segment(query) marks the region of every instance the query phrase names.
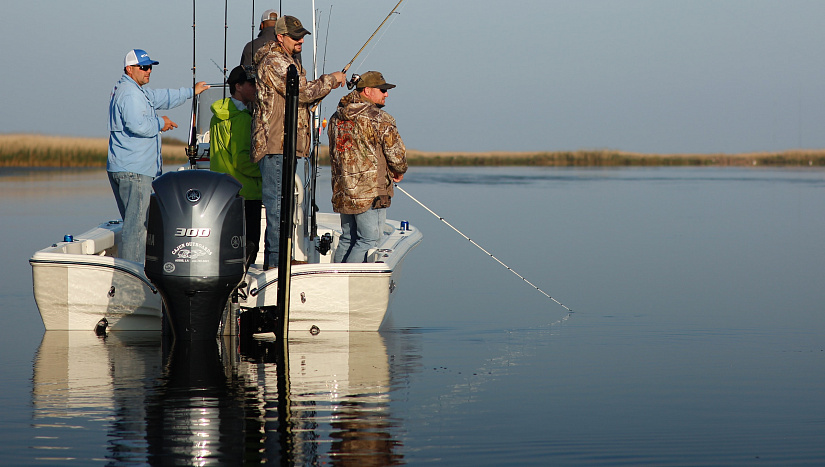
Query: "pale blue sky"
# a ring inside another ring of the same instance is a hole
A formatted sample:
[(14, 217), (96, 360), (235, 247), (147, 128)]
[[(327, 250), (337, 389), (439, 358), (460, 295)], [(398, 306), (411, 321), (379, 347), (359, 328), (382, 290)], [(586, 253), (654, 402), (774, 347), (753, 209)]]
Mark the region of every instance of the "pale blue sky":
[[(818, 0), (471, 0), (403, 0), (400, 11), (358, 59), (350, 71), (380, 70), (397, 88), (390, 92), (386, 109), (395, 117), (408, 148), (429, 151), (544, 151), (590, 149), (612, 149), (653, 153), (743, 152), (825, 147), (825, 2)], [(138, 2), (107, 0), (40, 0), (33, 2), (6, 2), (0, 24), (2, 94), (5, 111), (0, 116), (0, 131), (106, 137), (107, 105), (111, 88), (121, 74), (123, 56), (131, 47), (143, 48), (159, 63), (149, 85), (155, 88), (189, 86), (192, 81), (192, 2), (187, 0), (145, 0)], [(329, 19), (326, 71), (343, 68), (398, 0), (316, 0), (320, 12), (319, 55), (323, 53)], [(299, 17), (309, 30), (312, 13), (310, 0), (256, 1), (253, 16), (251, 0), (230, 0), (227, 67), (236, 66), (242, 48), (264, 9), (283, 5), (284, 12)], [(197, 0), (198, 80), (217, 81), (221, 76), (214, 62), (223, 65), (224, 1)], [(322, 110), (329, 117), (344, 91), (338, 89), (325, 99)], [(182, 125), (188, 120), (189, 105), (165, 113)], [(180, 128), (169, 135), (185, 140), (186, 132)]]

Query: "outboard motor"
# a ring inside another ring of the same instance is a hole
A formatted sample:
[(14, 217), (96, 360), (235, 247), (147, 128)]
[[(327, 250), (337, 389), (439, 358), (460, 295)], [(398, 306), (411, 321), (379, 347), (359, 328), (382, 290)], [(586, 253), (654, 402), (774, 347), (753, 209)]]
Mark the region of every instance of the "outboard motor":
[(146, 276), (160, 291), (165, 307), (164, 312), (176, 339), (191, 340), (212, 339), (216, 337), (223, 312), (230, 294), (243, 278), (245, 273), (245, 231), (243, 198), (238, 195), (242, 184), (230, 176), (205, 170), (183, 170), (162, 175), (153, 182), (154, 192), (151, 196), (147, 232), (145, 270)]

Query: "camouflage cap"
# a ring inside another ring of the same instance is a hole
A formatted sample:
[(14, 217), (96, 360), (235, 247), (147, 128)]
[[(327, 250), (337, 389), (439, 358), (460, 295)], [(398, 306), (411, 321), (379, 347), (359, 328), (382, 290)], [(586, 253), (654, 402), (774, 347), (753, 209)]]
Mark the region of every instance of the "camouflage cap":
[(299, 19), (293, 16), (283, 16), (278, 19), (275, 28), (276, 34), (284, 34), (289, 35), (292, 39), (297, 40), (301, 39), (302, 37), (311, 33), (303, 27)]
[(240, 84), (247, 82), (255, 82), (255, 78), (250, 69), (239, 65), (234, 68), (230, 73), (226, 82), (231, 85)]
[(362, 74), (356, 84), (356, 89), (361, 90), (367, 87), (376, 88), (386, 90), (396, 87), (396, 85), (387, 83), (381, 73), (376, 71), (369, 71)]

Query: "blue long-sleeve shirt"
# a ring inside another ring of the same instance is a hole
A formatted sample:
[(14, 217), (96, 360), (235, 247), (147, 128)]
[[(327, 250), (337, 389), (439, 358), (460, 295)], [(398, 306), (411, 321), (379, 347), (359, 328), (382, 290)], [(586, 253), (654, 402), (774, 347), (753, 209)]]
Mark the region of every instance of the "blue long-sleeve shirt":
[(139, 86), (134, 80), (124, 73), (113, 89), (109, 107), (109, 129), (110, 133), (107, 166), (108, 172), (131, 172), (156, 177), (161, 174), (162, 165), (160, 129), (164, 127), (164, 120), (156, 114), (156, 110), (169, 109), (182, 105), (188, 99), (194, 96), (194, 88), (166, 89), (154, 89)]

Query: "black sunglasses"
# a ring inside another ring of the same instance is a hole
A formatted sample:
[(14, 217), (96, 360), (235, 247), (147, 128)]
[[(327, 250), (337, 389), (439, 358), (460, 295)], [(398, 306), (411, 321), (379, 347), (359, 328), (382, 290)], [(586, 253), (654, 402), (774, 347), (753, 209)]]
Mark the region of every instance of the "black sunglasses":
[(148, 71), (152, 70), (153, 65), (138, 65), (139, 68), (143, 71)]

